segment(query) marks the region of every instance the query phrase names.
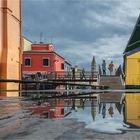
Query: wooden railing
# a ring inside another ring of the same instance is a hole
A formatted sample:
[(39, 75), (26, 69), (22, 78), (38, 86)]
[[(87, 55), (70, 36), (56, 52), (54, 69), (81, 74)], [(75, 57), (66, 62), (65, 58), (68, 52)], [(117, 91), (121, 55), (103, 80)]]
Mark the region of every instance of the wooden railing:
[(68, 79), (66, 80), (73, 79), (81, 79), (85, 80), (83, 79), (87, 80), (92, 79), (90, 80), (97, 78), (98, 74), (97, 72), (91, 72), (87, 71), (83, 72), (74, 72), (76, 73), (68, 72), (63, 72), (58, 71), (56, 72), (50, 72), (43, 74), (40, 73), (27, 75), (27, 74), (25, 75), (23, 79), (39, 80), (44, 79), (49, 79), (47, 80), (51, 79), (49, 80), (54, 79)]

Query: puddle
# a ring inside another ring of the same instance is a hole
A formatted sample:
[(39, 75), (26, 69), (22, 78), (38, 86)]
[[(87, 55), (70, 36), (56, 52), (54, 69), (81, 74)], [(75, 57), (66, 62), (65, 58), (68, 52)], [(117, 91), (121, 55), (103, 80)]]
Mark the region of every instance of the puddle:
[(77, 118), (79, 122), (85, 122), (86, 125), (85, 128), (88, 128), (93, 130), (97, 132), (110, 133), (121, 133), (123, 132), (119, 129), (123, 129), (124, 128), (123, 125), (123, 118), (122, 114), (119, 113), (115, 106), (115, 104), (112, 104), (113, 110), (113, 114), (111, 118), (111, 114), (110, 116), (108, 109), (110, 108), (110, 104), (107, 103), (106, 105), (106, 109), (105, 116), (103, 110), (101, 107), (101, 112), (99, 112), (99, 108), (97, 105), (93, 110), (92, 107), (85, 107), (84, 110), (80, 108), (79, 107), (75, 113), (75, 111), (71, 111), (73, 112), (68, 116), (66, 117), (71, 118)]
[[(134, 132), (139, 131), (140, 123), (140, 94), (132, 94), (122, 94), (121, 96), (113, 95), (108, 95), (108, 97), (99, 94), (96, 98), (72, 98), (64, 99), (58, 98), (54, 99), (36, 100), (34, 101), (27, 98), (10, 98), (6, 97), (1, 99), (0, 104), (0, 138), (9, 138), (12, 134), (13, 140), (16, 136), (21, 139), (23, 138), (25, 134), (30, 136), (31, 135), (36, 135), (39, 131), (41, 134), (43, 130), (43, 132), (47, 135), (47, 133), (51, 134), (56, 132), (59, 136), (63, 131), (63, 134), (66, 130), (71, 131), (72, 127), (77, 127), (80, 123), (85, 125), (77, 129), (85, 129), (85, 131), (91, 130), (94, 134), (95, 132), (103, 134), (103, 133), (110, 134), (121, 134), (125, 133), (129, 131)], [(58, 129), (62, 125), (62, 132), (59, 132)], [(32, 133), (25, 133), (27, 129)], [(42, 127), (42, 131), (39, 128)], [(35, 127), (32, 129), (33, 125)], [(49, 132), (44, 132), (45, 130)], [(74, 123), (74, 125), (70, 124)]]

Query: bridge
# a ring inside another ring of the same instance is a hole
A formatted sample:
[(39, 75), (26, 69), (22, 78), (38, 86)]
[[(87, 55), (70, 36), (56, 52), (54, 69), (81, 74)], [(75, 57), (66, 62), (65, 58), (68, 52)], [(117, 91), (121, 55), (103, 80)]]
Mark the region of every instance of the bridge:
[[(123, 81), (121, 76), (101, 76), (100, 79), (99, 83), (101, 87), (102, 86), (109, 86), (107, 87), (111, 90), (119, 89), (117, 90), (123, 90), (125, 89)], [(116, 92), (112, 94), (112, 92), (104, 94), (101, 94), (100, 97), (100, 102), (120, 102), (120, 101), (122, 97), (123, 92), (121, 93), (116, 91)]]
[[(108, 75), (104, 76), (105, 75), (101, 75), (101, 73), (96, 71), (89, 71), (81, 72), (83, 71), (73, 73), (71, 72), (48, 72), (43, 75), (42, 76), (39, 72), (35, 74), (27, 75), (20, 80), (8, 79), (0, 79), (0, 83), (17, 83), (15, 84), (19, 85), (19, 89), (12, 89), (9, 91), (8, 90), (4, 92), (10, 92), (12, 92), (16, 91), (20, 93), (23, 93), (24, 91), (25, 95), (29, 92), (30, 93), (39, 94), (46, 94), (46, 96), (48, 96), (47, 91), (48, 93), (50, 89), (56, 90), (61, 89), (67, 91), (67, 93), (70, 92), (75, 92), (72, 90), (79, 89), (93, 89), (94, 91), (94, 95), (97, 91), (97, 93), (104, 93), (106, 89), (110, 90), (119, 90), (124, 89), (123, 82), (122, 73), (120, 68), (120, 66), (116, 72), (116, 75), (112, 76)], [(100, 101), (103, 102), (108, 102), (114, 98), (114, 100), (118, 102), (120, 100), (121, 96), (119, 92), (114, 93), (114, 91), (113, 91), (113, 95), (109, 90), (109, 93), (103, 94), (100, 97)], [(0, 92), (3, 92), (3, 90), (1, 88)], [(100, 90), (99, 92), (96, 90)]]

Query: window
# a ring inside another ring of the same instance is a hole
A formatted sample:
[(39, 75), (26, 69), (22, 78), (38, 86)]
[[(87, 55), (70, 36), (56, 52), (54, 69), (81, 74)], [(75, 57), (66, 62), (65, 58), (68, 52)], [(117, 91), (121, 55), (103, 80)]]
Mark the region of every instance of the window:
[(64, 115), (64, 109), (61, 109), (61, 114)]
[(27, 66), (31, 66), (31, 59), (29, 58), (25, 58), (24, 61), (24, 65)]
[(61, 69), (64, 70), (64, 63), (61, 63)]
[(47, 58), (43, 59), (43, 66), (49, 66), (49, 60), (50, 59)]

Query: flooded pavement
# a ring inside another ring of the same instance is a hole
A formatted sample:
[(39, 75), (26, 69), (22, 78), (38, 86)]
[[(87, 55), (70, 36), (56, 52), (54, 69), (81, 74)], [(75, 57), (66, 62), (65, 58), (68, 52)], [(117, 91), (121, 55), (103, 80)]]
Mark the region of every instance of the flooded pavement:
[[(28, 98), (8, 97), (0, 97), (0, 139), (3, 140), (57, 140), (93, 140), (104, 140), (102, 139), (110, 140), (114, 139), (129, 140), (140, 140), (140, 94), (138, 93), (129, 94), (125, 93), (125, 94), (115, 95), (108, 95), (108, 98), (104, 98), (104, 95), (99, 94), (96, 98), (91, 98), (91, 96), (88, 98), (74, 98), (62, 99), (60, 98), (40, 100), (32, 100)], [(119, 99), (114, 101), (114, 98)]]

